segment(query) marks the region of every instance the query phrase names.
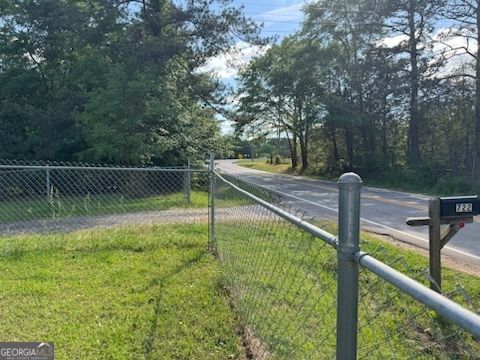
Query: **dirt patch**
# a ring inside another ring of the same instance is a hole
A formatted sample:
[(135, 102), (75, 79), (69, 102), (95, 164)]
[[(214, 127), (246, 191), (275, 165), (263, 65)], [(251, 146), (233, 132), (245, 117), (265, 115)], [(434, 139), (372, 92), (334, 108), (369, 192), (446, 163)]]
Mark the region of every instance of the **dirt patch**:
[[(107, 228), (123, 226), (182, 223), (205, 223), (208, 219), (208, 212), (207, 208), (194, 209), (187, 208), (185, 209), (176, 209), (156, 211), (150, 211), (115, 214), (84, 216), (76, 216), (57, 218), (38, 219), (8, 223), (0, 223), (0, 236), (6, 236), (45, 233), (63, 233), (86, 229), (101, 228)], [(218, 222), (226, 221), (245, 222), (251, 222), (251, 215), (252, 211), (257, 211), (256, 207), (251, 205), (239, 206), (221, 208), (217, 208), (216, 212)], [(257, 217), (260, 220), (267, 220), (276, 218), (274, 214), (264, 213)]]
[(76, 216), (56, 218), (37, 219), (31, 220), (0, 224), (0, 236), (46, 233), (63, 233), (94, 228), (107, 228), (119, 226), (132, 225), (166, 224), (171, 223), (185, 223), (202, 220), (206, 222), (207, 216), (207, 209), (172, 209), (174, 210), (151, 211), (114, 214), (83, 216)]
[[(463, 258), (455, 257), (449, 255), (448, 250), (442, 252), (442, 266), (466, 273), (467, 274), (476, 276), (480, 276), (480, 265), (471, 261), (467, 257)], [(414, 251), (428, 258), (429, 254), (428, 249), (421, 247), (394, 237), (388, 234), (383, 233), (370, 230), (366, 232), (375, 236), (378, 238), (403, 249), (410, 250)]]
[(244, 329), (243, 340), (244, 338), (244, 344), (247, 354), (247, 359), (258, 360), (265, 360), (270, 357), (270, 353), (267, 347), (255, 334), (249, 327)]

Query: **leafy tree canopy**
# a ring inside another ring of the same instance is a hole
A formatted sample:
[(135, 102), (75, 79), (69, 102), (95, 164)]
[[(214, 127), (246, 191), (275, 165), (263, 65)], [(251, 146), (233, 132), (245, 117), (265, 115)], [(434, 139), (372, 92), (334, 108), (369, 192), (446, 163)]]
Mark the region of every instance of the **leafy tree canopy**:
[(170, 0), (145, 0), (141, 1), (105, 0), (78, 1), (72, 0), (1, 0), (0, 5), (0, 127), (4, 138), (0, 146), (0, 157), (91, 161), (135, 164), (148, 163), (183, 163), (188, 156), (203, 156), (208, 148), (216, 146), (219, 130), (214, 117), (216, 107), (222, 103), (222, 85), (216, 80), (197, 71), (211, 57), (228, 50), (239, 38), (258, 42), (256, 25), (243, 17), (242, 13), (227, 0), (192, 0), (177, 4)]

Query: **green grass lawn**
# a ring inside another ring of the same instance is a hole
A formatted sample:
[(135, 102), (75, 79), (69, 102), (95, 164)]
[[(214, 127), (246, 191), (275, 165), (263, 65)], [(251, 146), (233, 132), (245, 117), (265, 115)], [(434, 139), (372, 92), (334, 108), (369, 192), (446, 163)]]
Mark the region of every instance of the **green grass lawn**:
[[(0, 304), (2, 311), (0, 334), (2, 341), (54, 341), (58, 359), (245, 359), (240, 328), (247, 328), (247, 342), (257, 355), (262, 352), (270, 354), (272, 359), (334, 358), (336, 309), (336, 254), (333, 249), (282, 220), (255, 220), (255, 208), (248, 211), (252, 219), (223, 219), (220, 211), (216, 230), (220, 263), (206, 249), (207, 225), (179, 225), (142, 226), (90, 231), (79, 231), (66, 234), (3, 237), (0, 249)], [(480, 353), (480, 343), (368, 272), (362, 271), (360, 277), (359, 336), (359, 358), (382, 359), (415, 357), (419, 359), (473, 359)], [(387, 244), (364, 233), (363, 249), (427, 285), (424, 270), (428, 262), (422, 255)], [(480, 303), (480, 278), (445, 268), (443, 272), (444, 289), (450, 293), (459, 283), (468, 291), (470, 302), (460, 293), (450, 295), (456, 300), (471, 307)], [(321, 227), (335, 233), (335, 227), (329, 223), (321, 223)]]
[(189, 204), (183, 193), (178, 192), (165, 195), (153, 196), (142, 198), (129, 198), (117, 195), (102, 195), (79, 197), (65, 197), (53, 198), (52, 202), (49, 202), (45, 199), (23, 200), (4, 202), (0, 202), (0, 223), (6, 223), (25, 220), (66, 217), (69, 216), (87, 216), (158, 210), (163, 210), (175, 208), (205, 208), (208, 204), (208, 193), (200, 191), (191, 191), (191, 201)]
[[(262, 221), (248, 220), (241, 223), (230, 221), (219, 222), (217, 226), (217, 237), (219, 253), (225, 265), (225, 283), (230, 292), (242, 323), (262, 345), (263, 350), (271, 354), (271, 359), (334, 359), (335, 349), (336, 291), (336, 254), (333, 249), (283, 221)], [(358, 350), (359, 358), (380, 359), (404, 359), (413, 357), (421, 359), (472, 359), (480, 355), (480, 343), (467, 334), (448, 323), (426, 308), (366, 271), (362, 271), (360, 277), (360, 290)], [(427, 278), (423, 270), (428, 266), (426, 258), (414, 252), (406, 251), (384, 243), (364, 233), (364, 250), (375, 254), (387, 263), (427, 285)], [(445, 268), (443, 272), (444, 289), (449, 292), (454, 290), (457, 284), (461, 284), (466, 288), (473, 304), (480, 304), (480, 278)], [(460, 293), (450, 295), (468, 307), (469, 303)], [(322, 224), (323, 228), (335, 232), (331, 224)]]
[(60, 236), (47, 235), (3, 237), (1, 242), (0, 273), (0, 304), (1, 310), (0, 341), (54, 341), (57, 359), (244, 359), (244, 354), (234, 315), (230, 308), (225, 294), (220, 285), (219, 264), (206, 249), (207, 225), (162, 225), (75, 232)]

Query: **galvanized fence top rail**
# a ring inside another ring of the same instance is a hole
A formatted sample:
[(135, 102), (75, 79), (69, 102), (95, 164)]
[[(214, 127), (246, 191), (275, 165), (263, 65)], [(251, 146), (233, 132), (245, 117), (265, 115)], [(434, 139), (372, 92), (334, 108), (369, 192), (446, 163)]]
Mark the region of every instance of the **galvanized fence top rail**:
[(275, 214), (297, 226), (314, 236), (318, 237), (328, 244), (337, 249), (338, 244), (337, 237), (334, 235), (317, 227), (302, 219), (280, 208), (265, 201), (234, 184), (225, 179), (222, 175), (217, 172), (215, 172), (216, 177), (236, 190), (260, 205), (269, 210)]
[(358, 252), (354, 259), (363, 267), (367, 269), (397, 288), (409, 295), (413, 298), (436, 312), (473, 335), (480, 338), (480, 316), (463, 307), (446, 297), (421, 284), (364, 252)]
[[(350, 245), (347, 240), (346, 250), (344, 254), (346, 260), (359, 265), (392, 286), (400, 292), (417, 301), (477, 338), (480, 338), (480, 316), (443, 295), (437, 293), (415, 280), (356, 247), (354, 243)], [(244, 181), (236, 178), (237, 184), (227, 180), (225, 176), (214, 171), (215, 177), (223, 183), (241, 194), (255, 203), (310, 234), (318, 238), (339, 251), (342, 244), (336, 236), (266, 201), (246, 190), (238, 185)], [(355, 175), (348, 175), (353, 177), (339, 186), (344, 188), (343, 195), (344, 199), (339, 202), (339, 216), (352, 216), (357, 218), (352, 218), (345, 223), (345, 219), (339, 219), (340, 223), (344, 222), (344, 231), (349, 232), (348, 236), (352, 236), (359, 229), (355, 229), (355, 223), (359, 224), (359, 198), (360, 186), (356, 187), (350, 181)], [(337, 323), (337, 359), (356, 359), (356, 339), (345, 339), (346, 334), (341, 323)], [(351, 315), (350, 309), (337, 309), (338, 316), (345, 312)], [(356, 332), (356, 319), (350, 319), (350, 326), (354, 326)], [(268, 188), (254, 184), (268, 193), (272, 191)], [(340, 293), (341, 285), (339, 282), (339, 296), (345, 297)], [(358, 204), (355, 204), (356, 198), (358, 195)], [(355, 303), (348, 306), (357, 306)], [(342, 229), (339, 236), (342, 236)], [(393, 353), (392, 357), (397, 358)], [(254, 185), (250, 183), (248, 187)]]
[(136, 172), (188, 172), (192, 171), (199, 172), (208, 172), (208, 169), (202, 168), (190, 168), (186, 166), (172, 167), (122, 167), (100, 166), (91, 166), (60, 165), (53, 165), (49, 164), (41, 165), (31, 165), (3, 163), (0, 160), (0, 169), (22, 169), (43, 170), (47, 169), (58, 170), (78, 170), (101, 171), (112, 171), (127, 172), (131, 171)]

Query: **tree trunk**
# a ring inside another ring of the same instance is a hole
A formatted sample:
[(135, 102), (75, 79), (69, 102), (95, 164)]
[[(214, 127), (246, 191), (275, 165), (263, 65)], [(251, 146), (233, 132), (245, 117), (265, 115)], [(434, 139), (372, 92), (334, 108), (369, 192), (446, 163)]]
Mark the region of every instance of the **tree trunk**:
[(398, 127), (397, 122), (393, 122), (392, 137), (392, 142), (391, 161), (390, 165), (392, 168), (395, 167), (396, 163), (396, 150), (398, 142)]
[(288, 133), (288, 131), (286, 131), (286, 136), (288, 144), (290, 155), (291, 157), (292, 167), (293, 169), (293, 149), (292, 142)]
[(335, 165), (337, 168), (339, 161), (339, 157), (337, 141), (336, 136), (336, 130), (334, 127), (331, 131), (331, 137), (333, 148), (333, 153)]
[(293, 142), (289, 135), (287, 130), (286, 134), (290, 152), (291, 156), (291, 159), (292, 169), (296, 169), (298, 165), (297, 154), (297, 143), (295, 134), (293, 134)]
[[(475, 118), (474, 137), (473, 166), (472, 173), (473, 177), (473, 181), (476, 185), (480, 183), (480, 47), (477, 47), (476, 56), (476, 68), (475, 91)], [(477, 6), (476, 11), (477, 43), (480, 44), (480, 6)]]
[(383, 113), (382, 116), (382, 166), (386, 165), (388, 161), (388, 157), (387, 138), (387, 117), (385, 113)]
[(353, 168), (353, 138), (352, 129), (350, 128), (346, 128), (345, 131), (345, 142), (347, 150), (348, 160), (348, 169), (350, 172)]
[(466, 177), (471, 176), (471, 175), (469, 171), (472, 167), (472, 153), (473, 149), (471, 147), (471, 137), (472, 129), (467, 127), (467, 131), (465, 137), (465, 147), (464, 160), (463, 164), (465, 169), (466, 169), (465, 173), (462, 175), (468, 176)]
[(371, 123), (364, 121), (360, 128), (360, 132), (362, 136), (362, 141), (363, 149), (365, 156), (366, 160), (364, 166), (370, 167), (375, 161), (375, 136), (374, 136)]
[(302, 165), (301, 170), (302, 172), (306, 170), (308, 167), (308, 151), (307, 136), (305, 135), (306, 136), (301, 136), (299, 140), (300, 140), (300, 145), (301, 155)]
[(411, 69), (410, 76), (410, 116), (408, 132), (408, 144), (407, 155), (408, 163), (413, 164), (417, 164), (420, 160), (419, 133), (419, 121), (418, 100), (419, 84), (418, 61), (418, 56), (415, 20), (415, 0), (410, 0), (408, 19), (410, 36), (409, 41), (409, 46), (410, 50), (409, 52)]
[(293, 134), (292, 154), (292, 169), (296, 169), (298, 166), (298, 138), (296, 134)]

